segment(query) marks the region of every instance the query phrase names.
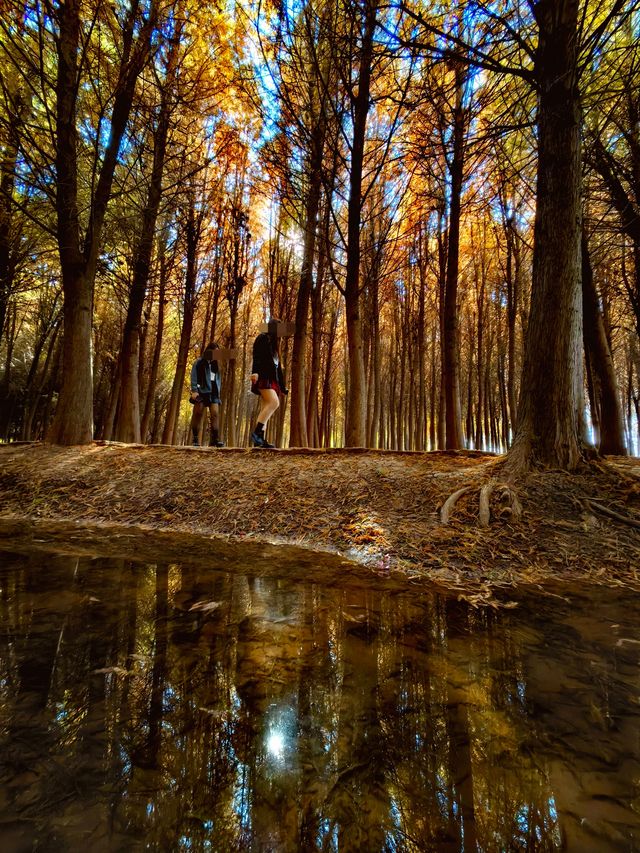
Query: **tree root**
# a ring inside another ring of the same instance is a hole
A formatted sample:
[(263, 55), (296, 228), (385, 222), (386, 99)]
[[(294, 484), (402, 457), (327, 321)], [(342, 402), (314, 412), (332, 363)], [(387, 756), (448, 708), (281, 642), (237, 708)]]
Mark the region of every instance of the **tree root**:
[[(479, 503), (478, 522), (480, 527), (488, 527), (491, 517), (490, 500), (493, 493), (498, 492), (502, 506), (499, 512), (500, 516), (510, 516), (514, 520), (518, 520), (522, 514), (522, 505), (513, 487), (508, 483), (491, 480), (481, 487), (479, 493)], [(457, 502), (463, 495), (472, 490), (473, 486), (466, 486), (451, 494), (442, 506), (440, 512), (440, 520), (442, 524), (447, 524), (450, 520), (454, 508)]]
[(441, 508), (440, 513), (440, 520), (442, 524), (446, 524), (449, 522), (451, 514), (458, 499), (471, 490), (472, 486), (467, 486), (458, 490), (449, 496)]
[(583, 503), (594, 512), (604, 515), (627, 525), (640, 529), (640, 520), (630, 516), (619, 513), (594, 500), (586, 499)]

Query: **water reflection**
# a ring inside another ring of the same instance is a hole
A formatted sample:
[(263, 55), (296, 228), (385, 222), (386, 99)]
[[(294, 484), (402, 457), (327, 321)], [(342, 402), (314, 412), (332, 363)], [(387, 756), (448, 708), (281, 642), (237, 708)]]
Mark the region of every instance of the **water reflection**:
[(640, 846), (638, 683), (640, 636), (637, 600), (599, 596), (596, 602), (524, 598), (516, 610), (471, 609), (461, 602), (429, 594), (346, 590), (210, 571), (186, 565), (142, 565), (120, 560), (5, 554), (0, 556), (0, 844), (2, 851), (59, 850), (311, 851), (634, 850)]

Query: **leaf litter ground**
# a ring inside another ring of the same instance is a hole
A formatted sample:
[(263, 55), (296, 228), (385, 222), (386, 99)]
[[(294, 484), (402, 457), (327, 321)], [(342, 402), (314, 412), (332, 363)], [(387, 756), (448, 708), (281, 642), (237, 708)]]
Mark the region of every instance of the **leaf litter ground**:
[[(521, 519), (514, 523), (495, 497), (490, 527), (477, 526), (478, 488), (498, 472), (503, 458), (472, 451), (420, 453), (346, 450), (240, 450), (95, 443), (87, 447), (59, 448), (38, 443), (0, 446), (0, 543), (26, 537), (64, 540), (73, 530), (73, 539), (105, 544), (111, 534), (124, 536), (138, 555), (160, 545), (171, 555), (205, 555), (213, 540), (225, 539), (230, 546), (251, 545), (257, 562), (276, 560), (278, 551), (260, 546), (293, 545), (303, 565), (310, 566), (301, 549), (328, 552), (339, 558), (332, 570), (347, 565), (365, 567), (370, 576), (412, 583), (428, 580), (479, 602), (515, 585), (543, 585), (546, 590), (579, 580), (640, 589), (640, 460), (618, 458), (587, 466), (574, 475), (555, 470), (531, 474), (517, 486), (524, 510)], [(459, 500), (449, 524), (440, 524), (439, 509), (448, 496), (463, 484), (474, 487)]]

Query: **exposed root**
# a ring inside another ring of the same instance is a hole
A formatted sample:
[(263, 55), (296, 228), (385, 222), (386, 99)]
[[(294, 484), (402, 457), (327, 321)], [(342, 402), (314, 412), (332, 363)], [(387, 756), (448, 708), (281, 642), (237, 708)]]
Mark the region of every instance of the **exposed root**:
[[(491, 516), (490, 500), (493, 493), (498, 491), (501, 507), (498, 514), (502, 517), (509, 516), (514, 520), (519, 520), (522, 514), (522, 505), (514, 488), (508, 483), (501, 483), (491, 479), (481, 487), (479, 493), (479, 503), (478, 522), (480, 527), (489, 527)], [(440, 513), (441, 524), (447, 524), (451, 517), (452, 512), (459, 498), (471, 490), (471, 485), (458, 490), (451, 495), (442, 506)]]
[(442, 524), (446, 524), (449, 522), (451, 514), (457, 501), (473, 487), (467, 486), (458, 490), (449, 496), (441, 508), (440, 513), (440, 520)]
[(594, 512), (602, 514), (627, 525), (640, 529), (640, 520), (630, 516), (619, 513), (607, 507), (596, 501), (587, 499), (584, 502), (586, 506)]
[(500, 500), (504, 504), (500, 514), (503, 515), (511, 515), (512, 519), (516, 521), (520, 519), (522, 515), (522, 505), (515, 490), (511, 485), (505, 483), (498, 486), (501, 490)]
[(490, 496), (496, 486), (496, 481), (491, 480), (481, 487), (479, 498), (479, 508), (478, 519), (480, 527), (488, 527), (490, 520)]

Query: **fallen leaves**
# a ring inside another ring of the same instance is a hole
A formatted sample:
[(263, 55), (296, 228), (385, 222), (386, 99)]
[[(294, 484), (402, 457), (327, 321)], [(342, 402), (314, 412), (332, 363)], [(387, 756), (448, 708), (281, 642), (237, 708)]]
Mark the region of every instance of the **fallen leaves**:
[[(554, 472), (530, 475), (522, 489), (524, 512), (522, 520), (498, 519), (484, 530), (477, 526), (478, 490), (461, 496), (448, 525), (440, 526), (436, 509), (463, 485), (485, 483), (499, 467), (499, 458), (477, 454), (461, 454), (327, 451), (283, 451), (267, 456), (238, 450), (189, 452), (191, 448), (107, 446), (59, 448), (42, 445), (7, 446), (0, 447), (3, 489), (0, 493), (0, 515), (29, 524), (29, 519), (125, 524), (145, 529), (152, 545), (154, 529), (170, 531), (183, 538), (183, 558), (188, 561), (191, 537), (212, 535), (252, 541), (293, 543), (347, 555), (370, 566), (372, 575), (386, 574), (419, 582), (430, 580), (475, 594), (517, 583), (546, 583), (554, 579), (588, 578), (600, 583), (640, 587), (640, 533), (633, 526), (584, 508), (586, 499), (632, 519), (640, 518), (640, 492), (634, 472), (638, 460), (624, 462), (618, 476), (610, 465), (594, 466), (578, 476)], [(203, 601), (191, 606), (194, 613), (215, 613), (217, 602)], [(500, 493), (494, 492), (492, 512), (501, 512)]]

